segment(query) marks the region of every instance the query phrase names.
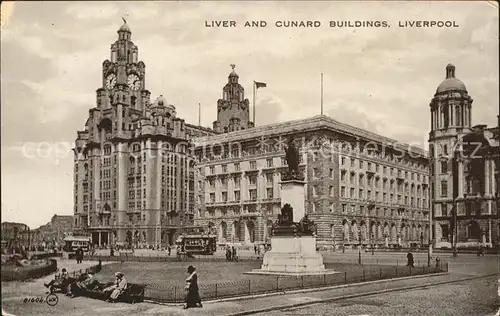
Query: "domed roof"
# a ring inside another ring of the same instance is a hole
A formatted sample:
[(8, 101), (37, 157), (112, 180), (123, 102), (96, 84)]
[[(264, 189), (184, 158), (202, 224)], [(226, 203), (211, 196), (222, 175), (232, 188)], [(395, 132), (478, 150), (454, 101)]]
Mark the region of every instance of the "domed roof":
[(446, 68), (446, 79), (441, 82), (436, 91), (436, 93), (441, 93), (451, 91), (463, 91), (467, 92), (466, 86), (465, 85), (462, 81), (455, 77), (455, 66), (451, 64), (448, 64)]
[(239, 77), (237, 73), (236, 73), (234, 69), (235, 67), (235, 65), (233, 64), (229, 65), (232, 67), (232, 70), (230, 74), (229, 73), (229, 77)]
[(118, 32), (127, 32), (131, 33), (131, 32), (130, 28), (126, 22), (119, 28)]

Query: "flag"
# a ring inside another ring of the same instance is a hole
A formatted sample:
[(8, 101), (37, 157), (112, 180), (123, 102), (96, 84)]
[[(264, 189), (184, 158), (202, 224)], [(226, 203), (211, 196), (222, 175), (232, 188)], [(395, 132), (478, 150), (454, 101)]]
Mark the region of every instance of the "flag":
[(254, 81), (255, 85), (257, 89), (263, 87), (267, 87), (267, 84), (262, 82), (258, 82)]

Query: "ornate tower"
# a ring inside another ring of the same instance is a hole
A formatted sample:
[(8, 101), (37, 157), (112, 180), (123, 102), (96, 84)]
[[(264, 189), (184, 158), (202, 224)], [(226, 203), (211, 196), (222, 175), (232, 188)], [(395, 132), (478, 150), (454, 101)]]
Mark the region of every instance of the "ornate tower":
[[(446, 68), (446, 76), (437, 89), (435, 94), (430, 103), (431, 121), (431, 129), (429, 136), (430, 170), (431, 209), (434, 226), (433, 237), (437, 243), (446, 240), (451, 243), (452, 224), (449, 222), (452, 216), (453, 188), (452, 159), (457, 142), (461, 136), (471, 131), (471, 105), (473, 101), (469, 95), (464, 83), (455, 77), (455, 65), (448, 64)], [(460, 194), (460, 184), (458, 194)]]
[(253, 123), (248, 120), (250, 119), (249, 112), (249, 100), (244, 98), (244, 89), (238, 82), (239, 77), (234, 70), (235, 66), (233, 63), (231, 66), (233, 70), (228, 77), (228, 82), (223, 89), (223, 98), (218, 100), (217, 107), (217, 121), (213, 122), (213, 127), (216, 132), (220, 133), (225, 132), (223, 133), (246, 129), (253, 126)]

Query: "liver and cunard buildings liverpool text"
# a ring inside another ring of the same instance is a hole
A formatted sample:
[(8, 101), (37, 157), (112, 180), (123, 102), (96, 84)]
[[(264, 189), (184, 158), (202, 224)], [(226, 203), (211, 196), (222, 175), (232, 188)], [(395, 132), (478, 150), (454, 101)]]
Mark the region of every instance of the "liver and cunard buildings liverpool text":
[[(446, 199), (431, 201), (430, 191), (441, 192), (443, 184), (433, 185), (444, 175), (435, 172), (436, 159), (430, 159), (427, 152), (379, 135), (342, 123), (324, 115), (263, 126), (255, 126), (250, 119), (249, 104), (234, 67), (217, 103), (217, 119), (211, 129), (188, 124), (176, 116), (175, 107), (160, 96), (153, 103), (144, 85), (145, 65), (138, 61), (138, 48), (130, 41), (131, 33), (126, 23), (118, 30), (118, 40), (111, 46), (111, 60), (104, 61), (102, 87), (97, 90), (97, 106), (91, 110), (84, 131), (78, 132), (75, 151), (75, 228), (92, 233), (92, 243), (101, 244), (164, 245), (173, 244), (185, 225), (200, 225), (218, 236), (219, 243), (253, 244), (268, 242), (272, 224), (280, 210), (280, 182), (282, 172), (286, 171), (284, 146), (291, 137), (302, 146), (301, 168), (307, 182), (306, 207), (310, 219), (317, 224), (318, 247), (335, 248), (372, 245), (392, 247), (427, 244), (430, 239), (445, 243), (448, 239), (446, 228), (449, 218), (441, 213), (432, 215), (429, 211), (450, 202)], [(460, 240), (473, 242), (482, 238), (489, 244), (498, 242), (498, 224), (495, 203), (488, 202), (488, 218), (478, 220), (476, 212), (463, 212), (459, 229), (465, 230), (468, 224), (479, 220), (470, 233), (459, 233)], [(489, 192), (485, 201), (493, 201), (497, 186), (491, 184), (493, 177), (498, 182), (498, 167), (488, 158)], [(488, 144), (498, 153), (498, 138), (494, 141), (493, 130), (483, 128), (479, 131), (488, 137)], [(442, 140), (431, 132), (431, 145)], [(433, 119), (433, 131), (438, 130)], [(435, 98), (442, 98), (440, 91)]]

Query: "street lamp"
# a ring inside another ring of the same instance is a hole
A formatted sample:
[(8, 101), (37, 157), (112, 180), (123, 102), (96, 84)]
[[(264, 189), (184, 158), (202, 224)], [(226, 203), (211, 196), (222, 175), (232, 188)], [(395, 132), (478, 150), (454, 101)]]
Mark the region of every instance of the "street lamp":
[(358, 258), (358, 263), (361, 264), (361, 251), (362, 245), (361, 236), (361, 232), (358, 232), (359, 245)]
[(345, 230), (343, 233), (343, 239), (342, 248), (342, 252), (345, 253)]
[(374, 255), (374, 234), (371, 235), (372, 243), (371, 242), (372, 245), (372, 255)]

